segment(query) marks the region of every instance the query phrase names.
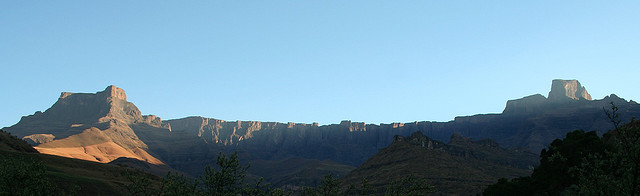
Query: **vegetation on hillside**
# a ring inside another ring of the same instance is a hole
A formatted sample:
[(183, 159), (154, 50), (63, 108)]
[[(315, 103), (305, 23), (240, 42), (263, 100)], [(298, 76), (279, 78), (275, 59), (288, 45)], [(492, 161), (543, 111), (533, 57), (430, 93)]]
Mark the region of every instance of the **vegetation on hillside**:
[(219, 153), (216, 163), (216, 167), (207, 166), (203, 175), (195, 179), (189, 178), (183, 175), (175, 174), (170, 172), (163, 178), (159, 187), (151, 186), (147, 183), (148, 179), (144, 176), (133, 174), (127, 175), (131, 182), (128, 188), (130, 195), (165, 195), (169, 196), (178, 195), (227, 195), (231, 196), (242, 195), (286, 195), (282, 189), (273, 189), (267, 184), (263, 184), (262, 179), (252, 184), (245, 182), (247, 166), (240, 165), (238, 158), (237, 152), (229, 156)]
[(52, 184), (50, 177), (47, 176), (46, 172), (46, 168), (42, 163), (26, 157), (22, 157), (0, 156), (0, 195), (75, 195), (78, 188), (77, 186), (73, 186), (68, 191)]
[(615, 129), (609, 132), (602, 137), (598, 137), (594, 131), (586, 132), (579, 130), (568, 133), (565, 139), (555, 139), (547, 149), (542, 150), (540, 164), (530, 176), (516, 178), (511, 180), (501, 179), (495, 184), (491, 185), (484, 191), (483, 195), (610, 195), (640, 195), (640, 121), (633, 119), (628, 124), (621, 126), (617, 107), (611, 102), (611, 109), (605, 112), (613, 124)]
[(361, 184), (358, 186), (351, 184), (349, 186), (341, 188), (339, 181), (330, 174), (327, 174), (318, 187), (306, 187), (301, 194), (307, 196), (328, 196), (351, 195), (375, 195), (398, 196), (420, 196), (436, 192), (436, 188), (428, 184), (425, 179), (410, 175), (398, 180), (395, 180), (388, 184), (381, 190), (376, 190), (369, 182), (366, 178), (362, 178)]
[(16, 137), (5, 132), (0, 132), (0, 195), (74, 195), (78, 194), (83, 195), (124, 195), (128, 193), (125, 186), (131, 182), (122, 174), (127, 173), (137, 173), (136, 175), (146, 178), (149, 185), (156, 186), (160, 185), (161, 178), (147, 173), (130, 168), (56, 156), (39, 153), (24, 141)]
[[(228, 156), (222, 153), (219, 153), (215, 167), (206, 166), (205, 170), (205, 174), (196, 179), (192, 179), (188, 178), (183, 175), (168, 173), (163, 180), (159, 188), (154, 187), (144, 182), (148, 181), (142, 176), (130, 175), (129, 178), (132, 182), (129, 187), (129, 192), (133, 195), (227, 195), (232, 196), (240, 195), (277, 196), (290, 195), (294, 192), (288, 192), (279, 188), (273, 188), (268, 184), (264, 184), (262, 177), (254, 183), (245, 183), (247, 166), (240, 165), (237, 152)], [(435, 188), (427, 184), (425, 180), (414, 176), (408, 176), (400, 180), (394, 181), (386, 187), (385, 192), (376, 192), (366, 179), (363, 179), (361, 185), (357, 187), (352, 185), (345, 189), (341, 187), (337, 178), (334, 178), (332, 174), (328, 174), (322, 180), (320, 185), (316, 187), (305, 187), (299, 194), (308, 196), (355, 195), (424, 195), (427, 193), (435, 192)]]
[(0, 130), (0, 150), (2, 150), (16, 152), (37, 153), (38, 151), (33, 148), (33, 147), (23, 140), (19, 139), (15, 136), (3, 131), (4, 130)]

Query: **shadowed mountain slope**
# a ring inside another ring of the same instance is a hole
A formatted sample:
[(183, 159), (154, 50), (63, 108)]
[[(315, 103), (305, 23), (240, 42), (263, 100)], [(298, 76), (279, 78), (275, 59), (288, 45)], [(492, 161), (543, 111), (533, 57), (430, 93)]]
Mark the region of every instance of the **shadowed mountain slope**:
[(417, 132), (408, 137), (396, 136), (394, 141), (390, 146), (383, 149), (361, 165), (341, 179), (343, 184), (357, 184), (365, 177), (375, 189), (379, 189), (394, 181), (410, 175), (426, 179), (429, 184), (435, 186), (439, 191), (435, 194), (451, 195), (449, 194), (472, 195), (480, 192), (488, 185), (493, 183), (500, 178), (512, 178), (530, 174), (529, 170), (512, 166), (527, 167), (537, 164), (537, 155), (530, 153), (504, 149), (497, 146), (495, 142), (489, 140), (473, 141), (469, 138), (463, 138), (454, 134), (450, 143), (446, 144), (426, 137), (421, 132)]

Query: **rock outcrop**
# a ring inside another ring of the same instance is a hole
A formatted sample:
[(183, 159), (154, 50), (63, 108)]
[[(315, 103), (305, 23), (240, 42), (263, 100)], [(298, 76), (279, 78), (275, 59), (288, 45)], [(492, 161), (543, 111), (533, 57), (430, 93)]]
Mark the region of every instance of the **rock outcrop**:
[(569, 104), (581, 101), (591, 101), (592, 97), (587, 91), (584, 86), (582, 86), (578, 80), (566, 80), (556, 79), (552, 81), (552, 86), (547, 98), (539, 94), (532, 95), (519, 99), (508, 101), (502, 114), (517, 114), (543, 112), (551, 107), (557, 107), (558, 104)]
[(548, 97), (549, 101), (554, 102), (566, 102), (572, 100), (592, 100), (591, 96), (583, 86), (576, 80), (566, 80), (556, 79), (552, 81), (551, 92), (550, 90)]

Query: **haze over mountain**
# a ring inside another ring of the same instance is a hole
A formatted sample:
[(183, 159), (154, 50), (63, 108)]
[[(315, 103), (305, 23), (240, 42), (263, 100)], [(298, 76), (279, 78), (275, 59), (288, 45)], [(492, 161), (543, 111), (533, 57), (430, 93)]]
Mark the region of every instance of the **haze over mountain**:
[[(407, 136), (417, 131), (435, 140), (448, 142), (454, 133), (475, 139), (490, 138), (501, 146), (514, 149), (520, 148), (537, 153), (554, 139), (561, 138), (568, 132), (576, 129), (595, 130), (601, 133), (611, 128), (602, 109), (613, 101), (620, 109), (622, 119), (640, 115), (640, 105), (633, 101), (627, 101), (612, 94), (600, 100), (592, 100), (584, 87), (576, 80), (554, 80), (547, 98), (539, 94), (508, 101), (502, 114), (486, 114), (458, 117), (448, 122), (433, 122), (429, 121), (383, 124), (368, 124), (361, 122), (342, 121), (341, 123), (321, 126), (317, 124), (246, 121), (229, 121), (195, 116), (164, 121), (154, 115), (143, 115), (134, 104), (128, 101), (124, 90), (111, 85), (103, 91), (95, 93), (63, 93), (55, 104), (44, 112), (39, 112), (22, 118), (19, 123), (4, 129), (9, 132), (30, 142), (39, 152), (106, 163), (124, 157), (145, 161), (156, 167), (154, 171), (165, 171), (171, 168), (196, 176), (202, 172), (205, 165), (214, 165), (218, 151), (239, 151), (241, 160), (252, 164), (271, 165), (275, 163), (293, 163), (304, 166), (298, 168), (288, 167), (280, 177), (270, 178), (271, 183), (285, 185), (296, 182), (286, 181), (292, 176), (308, 176), (305, 182), (312, 183), (326, 173), (333, 172), (342, 176), (352, 168), (363, 163), (381, 149), (390, 145), (395, 135)], [(263, 169), (248, 171), (253, 175), (274, 173)]]

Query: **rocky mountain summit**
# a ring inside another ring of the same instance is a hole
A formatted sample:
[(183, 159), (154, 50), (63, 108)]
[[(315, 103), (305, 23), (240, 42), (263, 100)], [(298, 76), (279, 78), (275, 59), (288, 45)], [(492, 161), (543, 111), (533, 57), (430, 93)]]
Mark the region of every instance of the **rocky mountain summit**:
[(584, 87), (580, 83), (579, 81), (575, 80), (563, 80), (557, 79), (552, 81), (552, 86), (548, 96), (549, 101), (554, 102), (565, 102), (571, 100), (592, 100), (591, 96)]
[(37, 112), (32, 115), (23, 117), (16, 125), (6, 128), (6, 131), (24, 139), (42, 153), (105, 163), (124, 157), (132, 158), (147, 162), (155, 166), (158, 171), (166, 171), (168, 166), (149, 152), (149, 146), (141, 140), (131, 126), (141, 124), (157, 129), (160, 133), (169, 131), (161, 126), (161, 119), (151, 115), (144, 117), (133, 103), (127, 101), (125, 91), (114, 86), (108, 86), (104, 91), (93, 93), (75, 93), (63, 92), (56, 103), (44, 112)]
[(551, 109), (548, 107), (554, 107), (568, 104), (583, 103), (587, 103), (592, 100), (591, 95), (587, 91), (584, 86), (582, 86), (578, 80), (561, 80), (557, 79), (552, 81), (552, 85), (547, 99), (542, 95), (538, 94), (527, 96), (523, 98), (514, 100), (509, 100), (502, 114), (527, 113), (540, 112)]

